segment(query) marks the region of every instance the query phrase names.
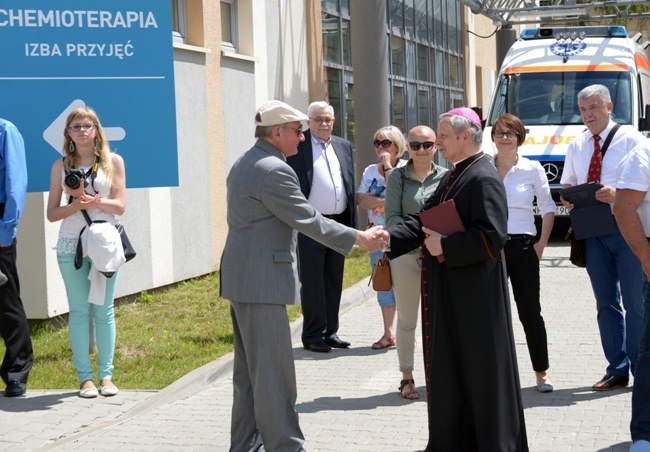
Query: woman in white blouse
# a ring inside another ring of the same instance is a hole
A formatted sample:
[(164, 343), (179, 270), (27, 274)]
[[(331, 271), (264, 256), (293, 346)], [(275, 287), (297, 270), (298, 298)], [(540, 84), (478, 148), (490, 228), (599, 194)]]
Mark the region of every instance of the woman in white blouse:
[[(119, 390), (112, 382), (116, 332), (114, 302), (117, 273), (100, 277), (99, 282), (92, 278), (97, 266), (90, 254), (84, 256), (79, 268), (76, 264), (75, 253), (79, 236), (88, 223), (82, 212), (86, 212), (91, 221), (101, 220), (113, 225), (118, 223), (117, 217), (123, 214), (126, 208), (126, 175), (123, 158), (112, 152), (96, 112), (91, 108), (86, 106), (74, 109), (67, 117), (64, 130), (63, 159), (57, 158), (52, 165), (47, 217), (50, 222), (62, 221), (56, 248), (58, 264), (64, 281), (69, 305), (69, 337), (75, 366), (80, 384), (79, 397), (115, 396)], [(91, 317), (94, 321), (97, 350), (97, 370), (100, 386), (99, 391), (93, 381), (94, 372), (89, 353), (90, 335), (89, 325)]]
[[(524, 143), (526, 135), (525, 127), (519, 118), (510, 114), (504, 114), (494, 124), (492, 131), (492, 138), (497, 150), (493, 163), (502, 178), (507, 193), (508, 213), (508, 240), (504, 249), (508, 276), (510, 280), (520, 320), (524, 329), (533, 368), (535, 372), (537, 388), (540, 392), (553, 392), (553, 386), (547, 373), (549, 367), (547, 337), (544, 320), (541, 314), (540, 293), (540, 278), (539, 263), (553, 227), (556, 206), (551, 196), (547, 178), (539, 162), (530, 160), (518, 154), (518, 147)], [(535, 242), (537, 232), (534, 221), (533, 202), (535, 196), (542, 220), (540, 238)]]

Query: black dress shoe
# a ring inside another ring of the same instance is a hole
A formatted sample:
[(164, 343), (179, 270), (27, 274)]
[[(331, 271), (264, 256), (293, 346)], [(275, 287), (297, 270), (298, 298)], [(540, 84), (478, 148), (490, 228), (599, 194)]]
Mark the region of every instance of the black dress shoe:
[(310, 351), (315, 352), (323, 353), (330, 352), (331, 348), (331, 347), (323, 342), (318, 342), (320, 343), (305, 344), (304, 347), (305, 349)]
[(618, 376), (607, 373), (601, 380), (592, 386), (592, 390), (597, 391), (605, 391), (620, 387), (627, 387), (629, 382), (629, 378), (627, 377)]
[(21, 396), (25, 394), (26, 390), (26, 385), (23, 383), (15, 381), (10, 381), (7, 385), (4, 396), (7, 397), (12, 397)]
[(331, 336), (331, 337), (325, 340), (324, 342), (331, 347), (336, 348), (347, 348), (351, 345), (350, 342), (349, 342), (342, 340), (336, 336)]

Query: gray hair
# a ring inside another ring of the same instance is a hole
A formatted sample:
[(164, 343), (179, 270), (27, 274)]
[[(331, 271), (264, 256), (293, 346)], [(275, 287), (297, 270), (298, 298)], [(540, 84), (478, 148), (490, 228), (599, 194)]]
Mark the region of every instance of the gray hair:
[(471, 133), (471, 137), (474, 144), (478, 145), (482, 145), (483, 132), (481, 128), (476, 124), (472, 121), (462, 116), (454, 114), (445, 113), (440, 116), (440, 120), (448, 118), (451, 126), (456, 134), (456, 135), (460, 135), (464, 130), (469, 129)]
[[(254, 138), (270, 138), (272, 135), (272, 131), (275, 126), (276, 125), (262, 126), (257, 125), (255, 129)], [(261, 116), (258, 111), (255, 116), (255, 121), (259, 123), (261, 120)]]
[(596, 96), (602, 100), (606, 104), (611, 102), (611, 98), (609, 90), (606, 86), (599, 84), (595, 84), (586, 87), (579, 92), (578, 97), (578, 101), (583, 101), (589, 97)]
[(326, 102), (322, 101), (317, 101), (310, 104), (307, 111), (307, 115), (311, 118), (312, 118), (314, 110), (319, 109), (325, 109), (330, 113), (333, 118), (334, 116), (334, 111), (333, 107)]
[(275, 126), (276, 128), (275, 124), (270, 126), (256, 126), (255, 131), (255, 138), (270, 138), (272, 135), (272, 131)]

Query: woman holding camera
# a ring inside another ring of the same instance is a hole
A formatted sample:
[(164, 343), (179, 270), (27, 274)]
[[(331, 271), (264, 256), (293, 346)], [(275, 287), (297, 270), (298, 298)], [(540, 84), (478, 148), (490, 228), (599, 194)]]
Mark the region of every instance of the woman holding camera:
[[(84, 211), (92, 221), (102, 220), (114, 225), (118, 223), (116, 216), (124, 214), (126, 206), (126, 179), (123, 158), (111, 152), (98, 117), (91, 107), (80, 107), (73, 110), (67, 118), (64, 131), (63, 159), (57, 159), (52, 166), (47, 218), (52, 222), (62, 220), (56, 249), (59, 267), (65, 284), (69, 307), (69, 333), (74, 363), (80, 383), (79, 397), (88, 398), (96, 397), (100, 392), (104, 397), (118, 394), (118, 389), (112, 382), (116, 330), (113, 305), (117, 273), (105, 278), (98, 287), (105, 288), (98, 298), (92, 296), (92, 284), (88, 279), (94, 264), (86, 254), (79, 269), (75, 268), (75, 253), (81, 232), (88, 225)], [(93, 381), (93, 372), (89, 357), (90, 339), (89, 325), (91, 314), (94, 319), (98, 354), (99, 392)]]

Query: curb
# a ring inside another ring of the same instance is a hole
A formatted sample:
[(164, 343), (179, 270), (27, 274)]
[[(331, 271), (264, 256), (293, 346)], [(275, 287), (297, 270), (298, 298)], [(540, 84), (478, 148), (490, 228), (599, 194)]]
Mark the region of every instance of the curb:
[[(231, 376), (233, 367), (234, 354), (230, 353), (193, 371), (166, 387), (150, 398), (140, 406), (131, 411), (139, 413), (173, 401), (183, 399), (196, 393), (207, 386), (218, 383)], [(357, 304), (361, 303), (374, 296), (376, 292), (368, 286), (369, 276), (342, 292), (339, 314), (342, 315)], [(292, 344), (299, 341), (301, 337), (303, 318), (301, 317), (290, 324)]]
[[(39, 448), (39, 450), (53, 450), (87, 435), (92, 432), (103, 429), (109, 426), (123, 423), (134, 417), (169, 403), (184, 399), (199, 392), (207, 387), (223, 381), (232, 375), (234, 356), (232, 352), (187, 374), (168, 386), (159, 391), (137, 406), (118, 418), (104, 422), (70, 435)], [(340, 315), (344, 314), (353, 307), (375, 296), (376, 292), (368, 285), (369, 276), (343, 291), (341, 298)], [(303, 321), (301, 317), (290, 324), (292, 344), (299, 341), (301, 336)]]

